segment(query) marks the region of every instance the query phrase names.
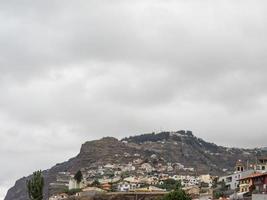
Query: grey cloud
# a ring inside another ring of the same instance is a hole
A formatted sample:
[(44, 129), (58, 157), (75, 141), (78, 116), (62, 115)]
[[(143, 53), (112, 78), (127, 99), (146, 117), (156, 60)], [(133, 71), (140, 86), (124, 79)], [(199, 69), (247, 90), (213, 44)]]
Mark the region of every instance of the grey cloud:
[[(132, 134), (162, 130), (191, 129), (198, 136), (221, 145), (247, 147), (264, 146), (264, 135), (267, 106), (266, 102), (267, 44), (266, 38), (267, 28), (266, 1), (228, 1), (218, 2), (210, 0), (200, 1), (163, 1), (159, 0), (137, 1), (49, 1), (40, 2), (34, 1), (12, 1), (0, 2), (0, 139), (5, 142), (0, 147), (0, 156), (9, 165), (0, 176), (0, 189), (9, 186), (19, 177), (39, 168), (45, 169), (76, 154), (84, 141), (108, 135), (122, 137)], [(5, 175), (15, 170), (14, 163), (21, 162), (20, 157), (25, 154), (29, 162), (10, 178)], [(245, 134), (249, 136), (240, 141), (240, 136)], [(52, 150), (54, 157), (48, 156)], [(62, 143), (55, 143), (61, 139)]]

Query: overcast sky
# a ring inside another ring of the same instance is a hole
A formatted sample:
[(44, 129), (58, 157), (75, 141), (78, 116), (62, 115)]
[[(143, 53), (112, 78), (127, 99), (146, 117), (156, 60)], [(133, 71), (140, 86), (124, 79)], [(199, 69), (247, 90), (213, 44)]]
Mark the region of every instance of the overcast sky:
[(15, 180), (38, 169), (46, 169), (75, 155), (79, 152), (80, 145), (86, 141), (107, 136), (122, 137), (151, 131), (190, 129), (196, 136), (220, 145), (243, 147), (253, 147), (266, 146), (267, 112), (267, 24), (267, 1), (226, 0), (222, 1), (207, 0), (163, 1), (155, 0), (119, 0), (61, 1), (10, 0), (0, 2), (0, 157), (1, 161), (0, 184), (0, 198), (2, 200), (8, 188), (14, 184)]

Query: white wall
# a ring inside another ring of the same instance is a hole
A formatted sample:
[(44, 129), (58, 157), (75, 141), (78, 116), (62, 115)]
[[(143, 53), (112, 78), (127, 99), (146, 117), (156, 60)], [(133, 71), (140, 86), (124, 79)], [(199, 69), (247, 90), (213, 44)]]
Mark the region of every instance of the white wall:
[(252, 200), (267, 200), (267, 194), (252, 194)]

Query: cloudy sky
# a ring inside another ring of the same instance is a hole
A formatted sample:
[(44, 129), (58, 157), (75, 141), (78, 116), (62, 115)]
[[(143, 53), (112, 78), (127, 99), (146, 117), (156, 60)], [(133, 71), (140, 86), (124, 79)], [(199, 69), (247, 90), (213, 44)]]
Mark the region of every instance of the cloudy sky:
[(109, 136), (120, 137), (153, 131), (191, 129), (196, 136), (215, 143), (228, 146), (249, 147), (267, 146), (266, 139), (267, 119), (267, 26), (266, 1), (227, 0), (223, 1), (205, 0), (168, 1), (164, 0), (123, 0), (57, 1), (12, 1), (0, 1), (0, 156), (1, 161), (0, 184), (0, 198), (2, 200), (8, 188), (13, 185), (16, 179), (39, 169), (46, 169), (77, 154), (82, 143), (88, 140)]

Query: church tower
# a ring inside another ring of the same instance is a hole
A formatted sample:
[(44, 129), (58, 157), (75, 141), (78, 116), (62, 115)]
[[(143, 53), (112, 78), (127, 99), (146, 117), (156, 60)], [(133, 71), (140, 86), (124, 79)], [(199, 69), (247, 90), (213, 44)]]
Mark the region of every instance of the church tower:
[(245, 170), (245, 166), (243, 162), (240, 160), (239, 159), (236, 163), (235, 170), (235, 172), (243, 172)]

